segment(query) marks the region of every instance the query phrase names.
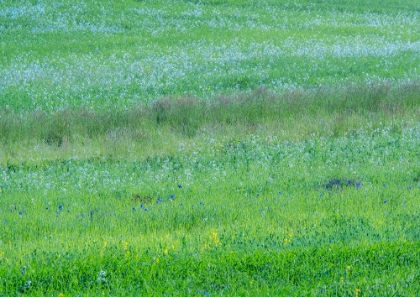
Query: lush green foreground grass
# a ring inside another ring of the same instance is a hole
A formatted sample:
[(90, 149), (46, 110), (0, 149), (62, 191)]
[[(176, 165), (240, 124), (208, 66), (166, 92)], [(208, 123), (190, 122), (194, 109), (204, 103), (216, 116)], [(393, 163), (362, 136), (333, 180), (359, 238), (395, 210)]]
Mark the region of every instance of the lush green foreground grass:
[[(419, 252), (420, 194), (420, 119), (418, 94), (409, 92), (391, 104), (387, 93), (377, 99), (378, 106), (370, 108), (364, 91), (352, 99), (366, 106), (333, 107), (325, 101), (302, 94), (291, 101), (299, 105), (300, 114), (286, 98), (259, 92), (250, 97), (238, 97), (208, 105), (190, 99), (187, 106), (183, 101), (161, 101), (137, 111), (145, 120), (149, 128), (144, 135), (135, 137), (136, 127), (133, 114), (121, 114), (128, 123), (124, 128), (112, 125), (113, 114), (90, 114), (93, 128), (107, 123), (117, 132), (94, 137), (81, 127), (67, 130), (63, 137), (42, 138), (37, 132), (52, 129), (63, 114), (43, 115), (46, 125), (17, 141), (8, 129), (9, 141), (3, 141), (0, 193), (1, 200), (0, 291), (5, 294), (52, 295), (194, 295), (310, 295), (369, 296), (416, 295), (420, 288)], [(204, 115), (198, 122), (177, 123), (186, 114)], [(24, 131), (38, 118), (30, 116), (20, 119)], [(17, 129), (18, 125), (6, 114), (10, 124)], [(281, 113), (282, 103), (291, 117)], [(82, 114), (70, 114), (68, 121)]]
[(417, 1), (293, 1), (212, 1), (44, 1), (0, 1), (0, 240), (0, 296), (209, 296), (417, 296), (420, 289), (420, 158), (419, 5)]

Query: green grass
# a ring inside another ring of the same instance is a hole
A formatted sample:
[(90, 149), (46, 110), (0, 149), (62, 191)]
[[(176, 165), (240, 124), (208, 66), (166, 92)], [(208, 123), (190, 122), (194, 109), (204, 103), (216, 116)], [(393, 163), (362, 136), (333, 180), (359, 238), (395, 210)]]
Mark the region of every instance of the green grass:
[[(94, 295), (103, 292), (110, 295), (141, 294), (197, 294), (202, 291), (217, 295), (252, 294), (323, 294), (355, 295), (356, 288), (368, 295), (416, 294), (418, 287), (419, 188), (418, 147), (419, 126), (398, 131), (385, 128), (369, 132), (360, 131), (348, 137), (316, 137), (301, 141), (269, 140), (253, 135), (223, 143), (196, 144), (195, 150), (188, 152), (181, 143), (175, 144), (174, 153), (136, 160), (106, 158), (53, 160), (31, 160), (3, 167), (2, 200), (2, 291), (7, 292), (25, 291), (24, 285), (29, 279), (33, 284), (27, 292), (36, 296), (56, 293)], [(106, 281), (100, 280), (100, 271), (106, 271)], [(20, 272), (26, 266), (25, 275)]]
[(3, 2), (0, 17), (2, 55), (0, 59), (2, 83), (1, 82), (0, 105), (22, 112), (39, 109), (49, 111), (84, 108), (98, 110), (131, 108), (143, 102), (153, 101), (162, 97), (191, 95), (210, 100), (216, 95), (250, 91), (261, 86), (277, 92), (287, 91), (302, 87), (309, 88), (347, 82), (367, 83), (388, 80), (406, 82), (419, 77), (418, 4), (414, 1), (395, 1), (360, 3), (333, 3), (325, 1), (314, 2), (250, 1), (244, 2), (144, 1), (110, 2), (84, 1), (77, 4), (47, 1), (33, 3), (24, 1)]
[(0, 1), (0, 244), (0, 296), (416, 296), (420, 290), (420, 208), (420, 155), (419, 4), (415, 1), (233, 1), (86, 1), (44, 1)]

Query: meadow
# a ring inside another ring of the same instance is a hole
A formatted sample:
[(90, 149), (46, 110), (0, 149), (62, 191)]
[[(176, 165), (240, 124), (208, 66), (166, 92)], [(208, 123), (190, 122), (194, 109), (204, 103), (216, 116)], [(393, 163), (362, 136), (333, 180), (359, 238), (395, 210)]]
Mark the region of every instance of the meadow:
[(418, 296), (420, 281), (420, 5), (414, 0), (331, 1), (215, 0), (36, 1), (0, 1), (0, 296)]

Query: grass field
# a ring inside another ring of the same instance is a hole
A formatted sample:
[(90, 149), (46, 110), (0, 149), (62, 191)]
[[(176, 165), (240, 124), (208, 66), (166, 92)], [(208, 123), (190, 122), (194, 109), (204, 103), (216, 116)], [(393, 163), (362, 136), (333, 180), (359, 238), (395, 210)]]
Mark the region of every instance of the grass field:
[(420, 289), (420, 15), (420, 4), (413, 0), (331, 1), (218, 0), (96, 1), (0, 1), (0, 296), (417, 296)]

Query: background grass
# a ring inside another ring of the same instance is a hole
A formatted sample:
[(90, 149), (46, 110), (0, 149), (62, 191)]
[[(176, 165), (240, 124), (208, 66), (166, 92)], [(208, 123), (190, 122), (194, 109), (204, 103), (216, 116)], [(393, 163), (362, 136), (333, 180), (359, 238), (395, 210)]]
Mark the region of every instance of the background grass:
[(347, 82), (367, 83), (388, 80), (407, 82), (419, 76), (419, 62), (418, 3), (414, 1), (396, 1), (370, 1), (365, 3), (325, 1), (312, 2), (258, 1), (237, 2), (151, 1), (84, 1), (76, 4), (64, 1), (13, 2), (3, 1), (0, 18), (2, 58), (1, 62), (0, 106), (23, 112), (37, 110), (52, 111), (78, 108), (101, 110), (132, 108), (143, 102), (153, 101), (162, 97), (191, 95), (206, 99), (222, 94), (233, 94), (263, 87), (279, 92), (291, 90), (302, 87), (309, 88)]
[(417, 1), (249, 1), (73, 1), (0, 1), (0, 296), (79, 296), (200, 295), (369, 296), (415, 296), (420, 289), (419, 250), (419, 193), (420, 189), (419, 146), (419, 6)]

